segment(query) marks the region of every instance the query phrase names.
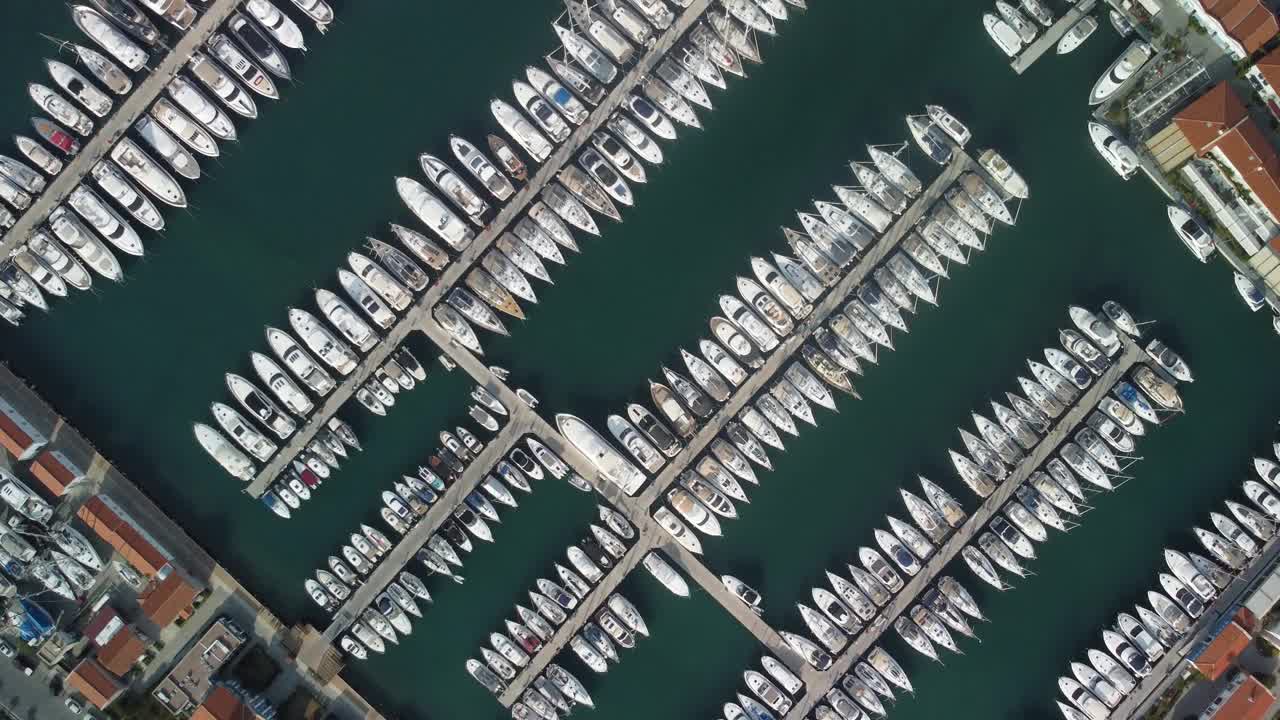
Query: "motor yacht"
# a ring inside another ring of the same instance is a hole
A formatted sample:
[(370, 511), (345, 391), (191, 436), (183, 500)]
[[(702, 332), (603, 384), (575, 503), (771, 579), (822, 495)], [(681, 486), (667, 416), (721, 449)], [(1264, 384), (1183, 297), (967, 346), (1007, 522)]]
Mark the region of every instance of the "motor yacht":
[(1097, 105), (1109, 100), (1133, 76), (1138, 72), (1153, 54), (1153, 48), (1144, 41), (1140, 39), (1134, 41), (1112, 64), (1096, 82), (1090, 92), (1089, 105)]
[(1241, 570), (1247, 562), (1247, 556), (1232, 543), (1216, 533), (1198, 527), (1193, 529), (1198, 539), (1215, 559), (1233, 570)]
[(258, 24), (253, 23), (243, 14), (236, 12), (230, 16), (225, 28), (238, 41), (240, 46), (253, 57), (255, 61), (276, 77), (285, 80), (291, 79), (291, 69), (283, 54), (260, 28)]
[[(1104, 630), (1104, 641), (1110, 650), (1113, 643), (1119, 648), (1121, 643), (1114, 640), (1107, 640), (1114, 635), (1119, 635), (1119, 640), (1126, 643), (1131, 647), (1139, 648), (1149, 661), (1155, 661), (1164, 653), (1165, 648), (1147, 628), (1135, 617), (1127, 613), (1120, 613), (1117, 617), (1117, 632)], [(1122, 659), (1126, 666), (1130, 664)], [(1134, 664), (1137, 665), (1137, 661), (1133, 659)]]
[(1023, 42), (1018, 32), (1007, 22), (995, 14), (989, 12), (983, 14), (983, 23), (989, 35), (998, 47), (1008, 56), (1012, 58), (1022, 50)]
[(1232, 501), (1226, 501), (1226, 505), (1231, 513), (1241, 525), (1247, 529), (1252, 535), (1260, 540), (1265, 541), (1275, 534), (1277, 528), (1276, 523), (1269, 519), (1263, 514), (1239, 503)]
[(1096, 18), (1086, 15), (1074, 24), (1059, 40), (1056, 45), (1056, 53), (1060, 55), (1070, 53), (1081, 45), (1097, 29), (1098, 25)]
[[(256, 472), (256, 468), (248, 457), (228, 441), (225, 437), (209, 426), (196, 422), (193, 427), (196, 439), (203, 449), (221, 465), (226, 472), (241, 480), (247, 481), (251, 480)], [(8, 487), (8, 483), (0, 489), (1, 494)]]
[[(121, 31), (110, 21), (94, 9), (81, 5), (73, 5), (72, 10), (72, 19), (78, 28), (129, 70), (136, 71), (145, 66), (149, 60), (149, 54)], [(141, 17), (145, 20), (146, 15), (136, 14)]]
[[(474, 238), (474, 231), (435, 196), (417, 181), (399, 176), (396, 180), (397, 192), (408, 208), (443, 241), (456, 251), (461, 251), (467, 247)], [(400, 234), (401, 240), (412, 250), (418, 251), (415, 245), (406, 240), (407, 235)], [(429, 264), (429, 253), (417, 253)], [(429, 251), (430, 247), (418, 245)]]
[(282, 46), (306, 52), (305, 40), (301, 31), (297, 24), (268, 0), (246, 0), (243, 6), (250, 16), (273, 38)]

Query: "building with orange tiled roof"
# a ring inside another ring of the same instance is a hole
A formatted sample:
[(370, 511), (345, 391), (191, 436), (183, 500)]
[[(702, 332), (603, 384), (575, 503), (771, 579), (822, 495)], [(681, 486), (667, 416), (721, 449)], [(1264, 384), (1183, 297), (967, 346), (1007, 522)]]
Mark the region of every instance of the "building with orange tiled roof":
[(71, 486), (85, 477), (85, 472), (76, 466), (63, 452), (46, 450), (37, 457), (29, 467), (31, 474), (38, 480), (56, 497), (63, 495)]
[(1263, 0), (1178, 0), (1178, 4), (1204, 27), (1210, 36), (1237, 61), (1248, 57), (1259, 50), (1280, 32), (1280, 25), (1275, 14)]
[(17, 410), (18, 409), (4, 398), (0, 396), (0, 446), (17, 460), (29, 460), (42, 447), (48, 443), (48, 436), (36, 427), (33, 422)]
[[(1227, 82), (1222, 82), (1176, 114), (1172, 123), (1192, 153), (1203, 162), (1188, 162), (1181, 171), (1191, 179), (1198, 193), (1212, 204), (1230, 205), (1231, 216), (1227, 219), (1220, 218), (1248, 253), (1253, 253), (1280, 235), (1280, 159), (1266, 134), (1248, 114), (1242, 101)], [(1217, 197), (1207, 198), (1208, 190)], [(1232, 228), (1232, 222), (1238, 222), (1239, 228)]]
[(224, 686), (217, 686), (208, 696), (205, 700), (192, 714), (191, 720), (258, 720), (260, 716), (246, 704), (233, 692)]
[(194, 599), (200, 591), (181, 573), (169, 567), (168, 573), (162, 573), (163, 577), (157, 576), (149, 587), (138, 597), (143, 614), (160, 628), (166, 627), (179, 618), (188, 613)]
[(126, 686), (104, 668), (95, 659), (89, 658), (80, 662), (67, 677), (66, 685), (81, 695), (88, 702), (100, 709), (104, 709), (123, 693)]
[(91, 530), (124, 556), (137, 571), (147, 576), (154, 576), (169, 563), (169, 557), (107, 496), (100, 494), (92, 497), (79, 508), (77, 515)]
[(106, 669), (118, 677), (124, 678), (129, 672), (146, 649), (146, 642), (119, 614), (115, 609), (109, 606), (105, 606), (89, 621), (82, 633), (97, 650), (97, 660)]
[(1188, 658), (1188, 662), (1209, 680), (1216, 680), (1234, 665), (1236, 658), (1252, 643), (1252, 637), (1240, 624), (1233, 620), (1225, 625), (1215, 638), (1196, 655)]
[(1225, 687), (1204, 710), (1197, 715), (1197, 720), (1260, 720), (1267, 716), (1276, 699), (1273, 693), (1254, 676), (1243, 672), (1238, 672)]

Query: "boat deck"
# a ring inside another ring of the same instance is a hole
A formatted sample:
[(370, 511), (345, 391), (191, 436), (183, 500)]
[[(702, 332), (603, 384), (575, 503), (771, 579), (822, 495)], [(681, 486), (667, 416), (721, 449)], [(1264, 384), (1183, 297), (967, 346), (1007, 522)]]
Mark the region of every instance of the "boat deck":
[(695, 0), (637, 61), (612, 88), (606, 97), (538, 169), (529, 181), (514, 195), (462, 253), (454, 259), (386, 334), (381, 342), (363, 358), (359, 366), (334, 389), (245, 488), (250, 495), (259, 498), (324, 425), (385, 362), (411, 331), (432, 320), (430, 312), (464, 276), (475, 263), (539, 195), (541, 191), (590, 139), (642, 80), (646, 78), (668, 50), (698, 20), (711, 4), (711, 0)]
[(33, 232), (67, 197), (72, 190), (80, 184), (97, 162), (105, 158), (115, 144), (147, 110), (168, 84), (186, 64), (191, 57), (241, 4), (240, 0), (214, 0), (168, 53), (102, 123), (76, 156), (67, 160), (62, 172), (50, 180), (44, 192), (39, 195), (0, 240), (0, 257), (8, 257), (10, 252), (27, 241)]
[(903, 588), (850, 644), (829, 669), (805, 677), (806, 691), (784, 720), (802, 720), (823, 697), (825, 693), (874, 645), (895, 620), (917, 602), (918, 598), (968, 545), (984, 530), (991, 519), (1014, 495), (1015, 490), (1057, 450), (1084, 422), (1103, 397), (1145, 354), (1141, 348), (1126, 337), (1123, 351), (1100, 378), (1096, 379), (1077, 401), (1062, 414), (1053, 428), (996, 489), (966, 520), (964, 524), (949, 536), (925, 563), (923, 570), (909, 580)]
[(1091, 12), (1096, 4), (1096, 0), (1083, 0), (1073, 6), (1010, 61), (1010, 65), (1017, 74), (1022, 74), (1044, 54), (1055, 48), (1058, 42), (1072, 26)]

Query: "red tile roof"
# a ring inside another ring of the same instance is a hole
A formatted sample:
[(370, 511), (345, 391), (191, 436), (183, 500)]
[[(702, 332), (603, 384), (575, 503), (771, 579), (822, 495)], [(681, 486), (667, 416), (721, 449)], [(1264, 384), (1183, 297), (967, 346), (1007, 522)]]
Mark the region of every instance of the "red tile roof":
[(1275, 14), (1260, 0), (1199, 0), (1207, 13), (1219, 22), (1227, 33), (1244, 47), (1246, 53), (1251, 54), (1257, 51), (1280, 31), (1280, 25)]
[(125, 677), (145, 650), (145, 642), (127, 625), (114, 608), (106, 605), (92, 618), (83, 631), (83, 635), (98, 649), (97, 658), (104, 668), (119, 677)]
[(140, 605), (144, 614), (159, 627), (164, 628), (171, 624), (181, 615), (188, 610), (199, 591), (194, 587), (178, 571), (172, 571), (164, 579), (154, 583), (140, 598)]
[(1254, 67), (1257, 68), (1265, 80), (1274, 88), (1280, 89), (1280, 47), (1265, 54), (1254, 63)]
[(25, 432), (4, 412), (0, 411), (0, 445), (15, 458), (22, 458), (27, 452), (33, 443), (33, 439)]
[(108, 673), (96, 660), (90, 658), (82, 661), (71, 671), (67, 678), (67, 684), (81, 695), (88, 701), (100, 709), (104, 709), (122, 693), (126, 686)]
[(1177, 114), (1173, 120), (1200, 157), (1216, 148), (1223, 154), (1273, 217), (1280, 223), (1280, 158), (1262, 130), (1248, 115), (1235, 91), (1224, 81)]
[(123, 518), (104, 501), (101, 496), (93, 496), (76, 512), (86, 525), (125, 557), (133, 567), (145, 575), (152, 576), (168, 563), (167, 557), (144, 537), (133, 525)]
[(1252, 638), (1240, 625), (1233, 621), (1225, 626), (1208, 646), (1192, 661), (1192, 665), (1210, 680), (1215, 680), (1232, 667), (1237, 656), (1249, 646)]
[(1244, 682), (1230, 697), (1214, 716), (1212, 720), (1260, 720), (1264, 717), (1275, 702), (1275, 696), (1260, 682), (1250, 674)]
[(77, 472), (67, 467), (62, 458), (52, 451), (44, 451), (30, 466), (30, 471), (55, 497), (63, 494), (69, 485), (82, 477)]
[(259, 716), (226, 687), (219, 686), (215, 688), (193, 714), (190, 720), (256, 720)]

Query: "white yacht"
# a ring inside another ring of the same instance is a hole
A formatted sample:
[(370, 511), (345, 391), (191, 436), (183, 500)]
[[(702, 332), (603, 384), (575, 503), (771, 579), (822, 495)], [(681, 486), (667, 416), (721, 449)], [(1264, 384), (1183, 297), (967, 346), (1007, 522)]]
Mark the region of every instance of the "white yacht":
[(330, 5), (324, 0), (293, 0), (294, 4), (316, 23), (317, 30), (322, 33), (326, 32), (329, 24), (333, 22), (334, 18), (334, 13)]
[[(220, 33), (214, 33), (207, 44), (209, 51), (216, 60), (224, 66), (241, 82), (251, 90), (261, 96), (270, 99), (279, 99), (279, 89), (268, 73), (226, 36)], [(194, 56), (190, 66), (195, 73), (196, 67), (203, 56)], [(252, 107), (252, 116), (257, 116), (256, 107), (248, 97), (243, 99)], [(219, 93), (226, 102), (230, 100), (225, 94)], [(234, 102), (233, 106), (243, 104)]]
[(988, 12), (983, 14), (983, 23), (989, 35), (998, 47), (1009, 57), (1014, 57), (1020, 52), (1023, 46), (1023, 42), (1017, 31), (1007, 22), (994, 13)]
[(135, 121), (134, 128), (141, 139), (178, 174), (190, 180), (198, 180), (201, 174), (201, 169), (198, 162), (189, 150), (178, 142), (167, 130), (147, 115), (143, 115)]
[(1199, 220), (1185, 207), (1178, 205), (1168, 205), (1167, 212), (1170, 222), (1178, 236), (1197, 259), (1205, 263), (1213, 253), (1216, 247), (1213, 237)]
[(67, 203), (103, 237), (119, 249), (134, 256), (143, 256), (144, 249), (140, 238), (131, 226), (108, 203), (86, 186), (80, 185), (70, 192)]
[(1003, 0), (998, 0), (995, 4), (998, 13), (1015, 31), (1024, 43), (1031, 44), (1035, 40), (1037, 33), (1036, 25), (1014, 6)]
[(56, 92), (45, 86), (38, 83), (28, 83), (28, 93), (36, 105), (47, 112), (57, 121), (82, 137), (90, 135), (94, 129), (93, 122), (89, 116), (77, 108)]
[(343, 375), (348, 375), (356, 368), (359, 359), (349, 346), (331, 333), (310, 313), (296, 308), (290, 308), (288, 314), (290, 324), (304, 344), (324, 362)]
[(97, 80), (117, 95), (124, 95), (129, 93), (134, 85), (128, 75), (115, 64), (112, 60), (92, 49), (76, 44), (69, 44), (77, 57)]
[(240, 42), (243, 48), (250, 53), (270, 72), (285, 81), (291, 78), (291, 70), (284, 56), (253, 22), (238, 12), (233, 12), (224, 27)]
[(114, 106), (110, 97), (95, 86), (77, 70), (59, 61), (46, 59), (46, 66), (52, 79), (69, 95), (91, 113), (99, 118), (106, 117)]
[(1056, 54), (1067, 54), (1077, 48), (1097, 29), (1098, 25), (1097, 19), (1090, 15), (1086, 15), (1072, 26), (1059, 40), (1056, 46)]
[(219, 157), (220, 149), (209, 132), (180, 110), (166, 98), (157, 99), (150, 109), (151, 116), (180, 141), (192, 150), (206, 157)]
[(601, 436), (584, 421), (573, 415), (562, 413), (555, 416), (557, 427), (566, 438), (595, 465), (605, 478), (617, 485), (628, 495), (634, 495), (647, 480), (645, 474), (615, 449)]
[(246, 0), (243, 6), (254, 19), (278, 42), (285, 47), (306, 51), (305, 40), (300, 29), (295, 22), (282, 12), (268, 0)]
[(128, 137), (122, 137), (110, 151), (110, 155), (117, 165), (122, 170), (158, 199), (174, 207), (187, 207), (187, 199), (181, 188), (170, 174)]
[(148, 53), (130, 39), (106, 18), (93, 9), (82, 5), (73, 5), (72, 10), (72, 18), (77, 27), (128, 69), (136, 71), (145, 66), (149, 59)]
[(686, 580), (656, 551), (650, 551), (642, 561), (645, 568), (671, 592), (679, 597), (689, 597), (689, 587)]
[(251, 480), (257, 471), (250, 458), (229, 442), (225, 437), (209, 426), (196, 422), (193, 427), (196, 439), (201, 446), (212, 457), (232, 476), (245, 481)]
[(515, 193), (515, 188), (505, 176), (478, 148), (468, 141), (455, 135), (450, 137), (450, 146), (456, 158), (461, 163), (465, 170), (478, 180), (490, 194), (499, 200), (505, 200)]
[(257, 430), (239, 413), (232, 408), (222, 403), (214, 402), (211, 406), (212, 414), (225, 433), (245, 450), (261, 462), (266, 462), (278, 449), (276, 444), (272, 442), (263, 434)]
[(49, 225), (57, 239), (73, 251), (92, 269), (107, 279), (119, 282), (123, 279), (122, 269), (118, 261), (105, 244), (70, 211), (64, 206), (59, 206), (50, 215)]
[(237, 140), (236, 128), (228, 116), (203, 93), (183, 76), (178, 75), (166, 87), (167, 92), (174, 102), (219, 139), (227, 141)]
[(456, 251), (460, 251), (467, 247), (474, 237), (474, 231), (441, 201), (416, 180), (404, 177), (397, 177), (395, 181), (398, 194), (409, 209), (440, 238)]
[(266, 337), (270, 348), (287, 368), (311, 391), (321, 396), (326, 395), (337, 385), (331, 375), (305, 350), (287, 333), (276, 328), (266, 327)]
[(113, 162), (97, 162), (90, 172), (96, 185), (120, 204), (137, 220), (153, 230), (163, 230), (165, 222), (156, 205), (132, 183)]
[(1153, 53), (1153, 48), (1143, 40), (1139, 39), (1133, 42), (1095, 83), (1090, 93), (1089, 100), (1089, 105), (1098, 105), (1109, 99), (1146, 63)]
[(81, 290), (88, 290), (92, 284), (92, 277), (84, 267), (67, 249), (61, 242), (43, 230), (35, 230), (27, 244), (29, 250), (60, 277), (66, 285)]
[(1113, 170), (1125, 180), (1129, 179), (1139, 168), (1139, 159), (1131, 147), (1125, 143), (1115, 131), (1106, 125), (1091, 120), (1088, 124), (1089, 134), (1098, 153), (1112, 166)]

